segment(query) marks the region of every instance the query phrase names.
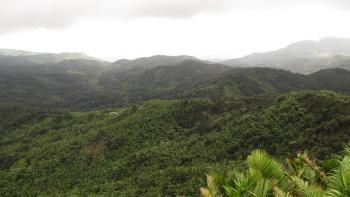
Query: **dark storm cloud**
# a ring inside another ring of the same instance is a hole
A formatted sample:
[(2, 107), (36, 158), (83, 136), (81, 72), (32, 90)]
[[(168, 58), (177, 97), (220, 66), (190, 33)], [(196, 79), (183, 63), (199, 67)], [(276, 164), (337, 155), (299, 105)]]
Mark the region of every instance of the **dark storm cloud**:
[(195, 16), (200, 13), (213, 14), (217, 14), (232, 10), (261, 9), (266, 9), (277, 6), (296, 6), (303, 5), (307, 3), (314, 4), (322, 4), (336, 6), (344, 8), (349, 8), (350, 2), (346, 0), (254, 0), (0, 0), (0, 34), (23, 29), (40, 28), (61, 28), (69, 26), (79, 20), (88, 19), (93, 19), (102, 20), (103, 18), (130, 19), (146, 17), (186, 18)]

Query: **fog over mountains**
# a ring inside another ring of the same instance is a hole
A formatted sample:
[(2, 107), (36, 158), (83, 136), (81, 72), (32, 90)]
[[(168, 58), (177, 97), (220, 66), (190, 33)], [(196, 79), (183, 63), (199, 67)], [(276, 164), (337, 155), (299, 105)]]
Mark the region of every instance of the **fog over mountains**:
[(350, 0), (0, 0), (0, 197), (47, 196), (181, 197), (350, 197), (350, 25)]
[(0, 190), (7, 196), (49, 196), (53, 194), (61, 194), (65, 196), (94, 196), (98, 195), (125, 196), (198, 196), (199, 188), (206, 184), (206, 175), (217, 169), (221, 171), (236, 166), (244, 166), (242, 159), (257, 148), (266, 150), (277, 158), (288, 157), (306, 149), (313, 155), (318, 155), (317, 161), (330, 158), (341, 153), (344, 144), (350, 141), (350, 43), (348, 39), (326, 38), (318, 41), (301, 41), (272, 52), (256, 53), (240, 58), (215, 63), (190, 56), (171, 56), (159, 55), (131, 60), (124, 59), (113, 62), (104, 61), (82, 53), (39, 53), (16, 50), (0, 49)]
[(33, 64), (34, 64), (56, 63), (65, 60), (77, 59), (88, 60), (103, 61), (99, 59), (94, 57), (93, 57), (81, 52), (69, 53), (68, 52), (62, 53), (40, 53), (27, 51), (11, 49), (0, 49), (0, 57), (1, 61), (7, 61), (8, 63), (12, 63)]
[[(294, 72), (308, 74), (322, 69), (331, 68), (340, 68), (349, 69), (350, 57), (350, 39), (344, 38), (338, 38), (328, 37), (315, 41), (307, 40), (296, 42), (278, 50), (259, 53), (255, 53), (239, 58), (225, 60), (220, 62), (222, 64), (237, 67), (268, 67), (284, 69)], [(78, 53), (40, 53), (10, 49), (0, 49), (0, 55), (1, 61), (24, 63), (40, 64), (49, 63), (56, 63), (65, 60), (76, 59), (93, 60), (110, 64), (107, 62), (80, 52)], [(163, 65), (174, 65), (186, 60), (193, 60), (207, 62), (207, 60), (201, 60), (195, 57), (185, 55), (181, 56), (170, 56), (156, 55), (149, 57), (144, 57), (133, 60), (122, 59), (111, 63), (110, 65), (113, 66), (125, 69), (138, 68), (151, 68)]]
[(293, 43), (284, 48), (274, 51), (262, 53), (254, 53), (241, 58), (233, 59), (224, 61), (223, 64), (230, 65), (238, 65), (244, 67), (252, 66), (267, 67), (275, 67), (301, 73), (311, 73), (326, 68), (331, 68), (336, 67), (341, 68), (350, 69), (348, 65), (350, 62), (349, 55), (350, 57), (350, 39), (342, 38), (335, 38), (327, 37), (329, 38), (324, 38), (317, 41), (311, 41), (307, 40)]
[[(129, 60), (124, 59), (113, 62), (106, 62), (82, 53), (38, 53), (16, 50), (0, 50), (0, 61), (1, 103), (13, 102), (18, 103), (52, 105), (66, 107), (89, 108), (108, 106), (120, 106), (157, 98), (165, 99), (174, 98), (206, 96), (252, 96), (267, 93), (281, 93), (299, 90), (333, 90), (346, 93), (350, 93), (350, 72), (346, 71), (350, 69), (350, 40), (338, 38), (325, 38), (318, 41), (302, 41), (291, 44), (285, 48), (275, 51), (263, 53), (256, 53), (241, 58), (229, 60), (219, 63), (214, 63), (189, 56), (166, 56), (160, 55)], [(270, 67), (260, 69), (248, 67)]]

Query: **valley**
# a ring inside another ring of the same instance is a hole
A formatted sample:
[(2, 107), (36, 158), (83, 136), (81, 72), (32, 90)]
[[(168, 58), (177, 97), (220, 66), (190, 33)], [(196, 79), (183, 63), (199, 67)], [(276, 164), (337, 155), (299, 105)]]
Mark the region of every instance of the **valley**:
[[(238, 169), (247, 169), (246, 158), (257, 149), (264, 150), (280, 162), (285, 158), (294, 158), (297, 153), (306, 150), (325, 171), (330, 171), (328, 163), (334, 160), (335, 155), (341, 155), (350, 138), (350, 72), (346, 57), (347, 52), (342, 44), (342, 50), (333, 49), (332, 57), (345, 56), (333, 64), (312, 66), (308, 71), (285, 67), (285, 63), (277, 65), (271, 54), (260, 54), (258, 60), (265, 66), (248, 63), (249, 56), (239, 60), (215, 63), (189, 56), (156, 56), (108, 62), (80, 53), (43, 54), (16, 50), (0, 50), (0, 189), (3, 196), (47, 196), (51, 194), (66, 196), (197, 196), (206, 192), (207, 175)], [(321, 44), (312, 43), (311, 52), (331, 53), (316, 48)], [(297, 43), (286, 48), (291, 48), (311, 43)], [(264, 57), (272, 62), (263, 62)], [(310, 64), (308, 59), (302, 63)], [(319, 60), (313, 55), (313, 61)]]

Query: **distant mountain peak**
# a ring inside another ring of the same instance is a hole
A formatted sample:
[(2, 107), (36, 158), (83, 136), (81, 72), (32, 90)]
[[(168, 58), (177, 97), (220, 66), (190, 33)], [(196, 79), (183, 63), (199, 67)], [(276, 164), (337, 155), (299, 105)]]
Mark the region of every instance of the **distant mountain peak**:
[(187, 59), (200, 60), (197, 58), (192, 56), (184, 55), (173, 56), (169, 55), (152, 55), (154, 56), (142, 57), (134, 59), (122, 59), (115, 61), (115, 63), (120, 62), (142, 61), (156, 60), (173, 59)]
[(10, 49), (0, 49), (0, 56), (2, 56), (6, 58), (16, 58), (21, 59), (22, 62), (25, 63), (43, 64), (48, 63), (55, 63), (66, 60), (80, 59), (83, 60), (91, 60), (101, 62), (106, 62), (102, 60), (91, 56), (90, 56), (85, 53), (81, 52), (73, 52), (51, 53), (42, 53), (26, 51), (22, 50)]
[(1, 48), (0, 51), (0, 55), (7, 56), (25, 56), (36, 55), (39, 53), (27, 51), (22, 50), (10, 49)]
[(63, 52), (61, 53), (48, 53), (46, 54), (57, 56), (61, 58), (62, 60), (60, 61), (65, 60), (80, 59), (85, 60), (89, 60), (102, 61), (104, 61), (97, 58), (90, 56), (85, 53), (81, 52)]
[(204, 61), (192, 56), (182, 55), (177, 56), (159, 55), (155, 55), (153, 56), (147, 57), (143, 57), (131, 60), (127, 59), (122, 59), (115, 61), (117, 62), (112, 63), (112, 66), (114, 66), (118, 68), (126, 69), (145, 68), (152, 68), (160, 66), (167, 66), (176, 65), (181, 63), (184, 61), (192, 60), (193, 61), (200, 61), (200, 62)]
[(230, 66), (235, 65), (239, 65), (247, 67), (255, 66), (276, 67), (293, 71), (294, 72), (308, 73), (317, 71), (318, 70), (331, 67), (334, 67), (333, 64), (338, 64), (338, 61), (343, 61), (346, 59), (350, 59), (350, 39), (344, 38), (326, 37), (316, 41), (310, 40), (306, 40), (295, 42), (290, 44), (284, 48), (278, 50), (260, 53), (254, 53), (241, 58), (238, 58), (224, 61), (223, 63)]
[(320, 39), (319, 38), (318, 42), (343, 42), (345, 41), (350, 42), (350, 39), (349, 38), (335, 37), (325, 37)]

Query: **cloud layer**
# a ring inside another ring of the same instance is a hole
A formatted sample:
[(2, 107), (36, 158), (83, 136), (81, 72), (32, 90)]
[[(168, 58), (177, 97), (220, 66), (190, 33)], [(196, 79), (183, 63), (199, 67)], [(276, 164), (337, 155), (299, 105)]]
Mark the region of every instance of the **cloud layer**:
[(103, 58), (132, 58), (157, 54), (179, 55), (187, 54), (205, 58), (224, 58), (243, 55), (255, 51), (264, 51), (282, 47), (294, 41), (305, 39), (316, 39), (327, 36), (350, 37), (350, 27), (346, 26), (350, 17), (349, 6), (350, 2), (343, 0), (185, 0), (0, 0), (0, 48), (10, 48), (48, 52), (81, 51)]
[(275, 9), (283, 7), (300, 6), (307, 4), (321, 4), (337, 6), (343, 8), (349, 8), (350, 2), (346, 0), (263, 0), (265, 1), (257, 0), (0, 0), (0, 34), (20, 29), (35, 28), (41, 27), (46, 28), (61, 28), (73, 24), (77, 21), (91, 18), (95, 20), (99, 20), (107, 17), (121, 20), (148, 17), (157, 17), (186, 18), (195, 16), (201, 13), (208, 14), (219, 14), (229, 11), (253, 9), (258, 9), (262, 10), (267, 9)]
[(194, 16), (200, 13), (219, 13), (229, 10), (231, 0), (0, 0), (0, 34), (19, 29), (36, 28), (60, 28), (68, 26), (79, 20), (90, 19), (98, 20), (102, 18), (113, 18), (122, 20), (145, 17), (176, 17), (185, 18)]

